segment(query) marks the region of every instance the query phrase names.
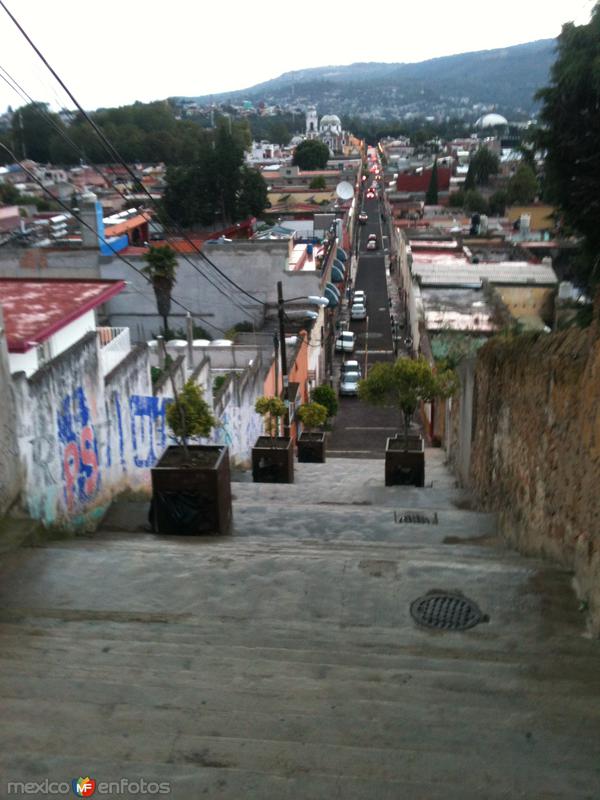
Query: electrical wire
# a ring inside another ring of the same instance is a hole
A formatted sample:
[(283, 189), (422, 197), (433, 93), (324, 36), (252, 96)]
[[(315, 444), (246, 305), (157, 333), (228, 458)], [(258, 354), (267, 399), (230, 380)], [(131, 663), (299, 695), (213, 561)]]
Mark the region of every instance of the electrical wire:
[[(77, 100), (73, 94), (36, 45), (19, 22), (5, 4), (4, 0), (0, 0), (0, 5), (4, 10), (30, 46), (53, 76), (103, 143), (108, 152), (123, 166), (132, 179), (137, 182), (137, 178), (130, 168), (122, 158), (114, 146)], [(210, 266), (239, 291), (260, 305), (266, 306), (265, 302), (255, 297), (240, 286), (228, 276), (203, 253), (192, 240), (188, 238), (186, 234), (182, 233), (182, 237)], [(159, 206), (145, 187), (141, 184), (142, 189), (154, 206)]]
[[(72, 215), (82, 226), (91, 231), (97, 236), (99, 240), (109, 248), (116, 257), (136, 272), (148, 283), (152, 285), (152, 279), (136, 267), (120, 253), (103, 237), (90, 225), (86, 222), (68, 206), (48, 189), (28, 168), (23, 165), (12, 151), (4, 144), (0, 141), (0, 147), (6, 151), (14, 162), (18, 164), (23, 171), (55, 202)], [(210, 322), (204, 317), (194, 313), (182, 303), (175, 298), (171, 298), (172, 302), (194, 317), (194, 316), (222, 334), (226, 334), (226, 331)]]
[[(85, 157), (84, 152), (62, 127), (58, 125), (52, 117), (41, 105), (37, 103), (8, 71), (0, 65), (0, 78), (23, 99), (32, 104), (36, 113), (42, 117), (55, 130), (58, 135), (72, 147), (74, 151)], [(225, 297), (254, 323), (254, 318), (250, 311), (239, 304), (226, 289), (214, 282), (192, 261), (184, 253), (177, 253), (221, 294)], [(126, 203), (128, 199), (113, 181), (104, 174), (100, 168), (95, 165), (91, 165), (92, 168)]]

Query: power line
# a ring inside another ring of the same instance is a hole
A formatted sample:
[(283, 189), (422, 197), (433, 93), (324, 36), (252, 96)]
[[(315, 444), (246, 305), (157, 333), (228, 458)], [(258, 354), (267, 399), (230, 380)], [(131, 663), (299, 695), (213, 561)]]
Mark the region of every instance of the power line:
[[(25, 30), (7, 7), (3, 0), (0, 0), (0, 4), (22, 35), (71, 100), (106, 147), (108, 152), (122, 165), (133, 180), (137, 182), (137, 178), (130, 168), (122, 158), (114, 146), (77, 100), (73, 94), (32, 40)], [(186, 234), (182, 232), (182, 236), (204, 260), (226, 280), (238, 290), (260, 305), (265, 306), (265, 302), (255, 297), (237, 284), (206, 256)], [(156, 201), (141, 183), (142, 189), (156, 208)]]
[[(51, 192), (43, 184), (28, 168), (23, 165), (12, 151), (4, 144), (0, 141), (0, 145), (20, 167), (50, 198), (77, 219), (80, 224), (98, 236), (98, 239), (110, 249), (114, 255), (126, 264), (137, 273), (148, 283), (152, 285), (152, 279), (136, 267), (124, 257), (103, 237), (90, 225), (87, 223), (61, 200)], [(207, 320), (202, 316), (194, 313), (182, 303), (175, 298), (171, 297), (172, 302), (194, 317), (195, 316), (222, 334), (227, 334), (225, 331)]]
[[(84, 152), (62, 127), (57, 124), (53, 118), (40, 104), (36, 102), (9, 72), (0, 65), (0, 78), (23, 99), (32, 104), (35, 112), (48, 122), (55, 131), (79, 154), (85, 156)], [(183, 253), (178, 253), (197, 272), (244, 314), (248, 316), (253, 320), (252, 314), (245, 308), (237, 303), (227, 291), (209, 278), (200, 268)], [(100, 168), (92, 164), (92, 168), (124, 200), (128, 201), (126, 195), (104, 174)]]

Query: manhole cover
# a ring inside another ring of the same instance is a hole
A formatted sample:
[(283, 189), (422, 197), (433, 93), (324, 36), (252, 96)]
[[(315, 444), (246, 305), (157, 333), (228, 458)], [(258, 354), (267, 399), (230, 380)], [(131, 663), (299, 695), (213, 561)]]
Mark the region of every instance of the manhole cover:
[(465, 630), (473, 627), (481, 622), (487, 621), (489, 617), (485, 616), (474, 602), (460, 595), (441, 593), (432, 593), (416, 599), (411, 605), (410, 612), (417, 625), (440, 630)]
[(413, 512), (398, 512), (394, 511), (394, 521), (399, 524), (423, 524), (438, 525), (438, 515), (436, 511), (432, 517), (421, 513)]

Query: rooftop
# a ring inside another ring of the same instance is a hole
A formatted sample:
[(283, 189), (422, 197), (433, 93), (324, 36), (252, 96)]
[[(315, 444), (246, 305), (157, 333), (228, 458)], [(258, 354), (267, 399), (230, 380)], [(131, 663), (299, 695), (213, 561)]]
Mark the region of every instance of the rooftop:
[(418, 275), (422, 286), (459, 286), (480, 287), (485, 280), (495, 284), (526, 285), (552, 285), (557, 284), (557, 277), (552, 267), (542, 264), (535, 264), (523, 261), (517, 262), (508, 262), (467, 264), (457, 263), (449, 259), (442, 263), (423, 262), (415, 258), (412, 268), (413, 274)]
[(125, 281), (93, 280), (37, 280), (0, 278), (0, 305), (3, 311), (8, 350), (12, 352), (25, 352), (45, 340), (77, 318), (107, 301), (125, 287)]

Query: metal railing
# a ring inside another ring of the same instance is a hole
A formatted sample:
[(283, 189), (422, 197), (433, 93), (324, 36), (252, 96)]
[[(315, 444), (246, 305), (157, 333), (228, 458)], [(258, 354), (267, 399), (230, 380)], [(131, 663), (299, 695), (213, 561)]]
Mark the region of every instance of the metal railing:
[(100, 353), (103, 375), (105, 376), (115, 368), (116, 366), (131, 350), (130, 331), (128, 327), (123, 328), (107, 327), (100, 327), (96, 329), (100, 348)]

